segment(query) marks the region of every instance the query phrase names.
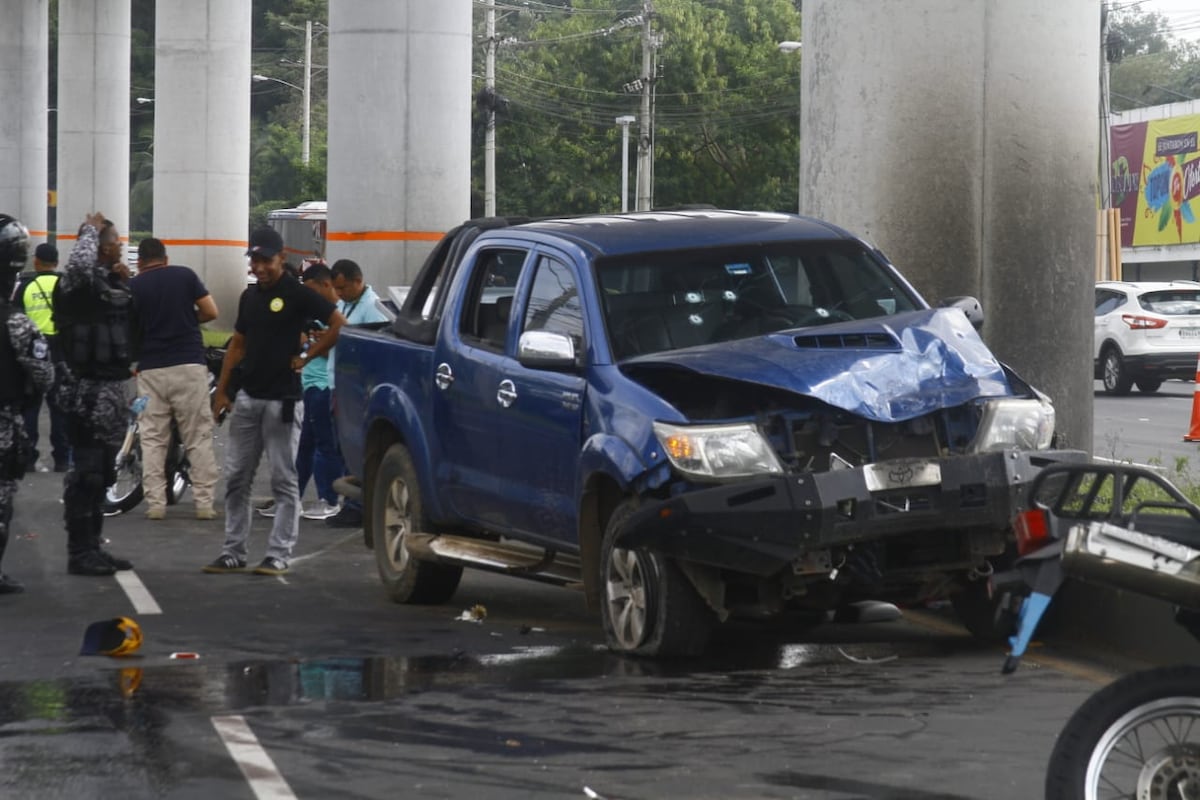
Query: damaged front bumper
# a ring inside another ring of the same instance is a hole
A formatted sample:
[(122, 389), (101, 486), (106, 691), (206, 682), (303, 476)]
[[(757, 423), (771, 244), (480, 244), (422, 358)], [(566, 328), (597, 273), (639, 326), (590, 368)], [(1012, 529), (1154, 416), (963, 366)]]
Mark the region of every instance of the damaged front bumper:
[(1009, 528), (1021, 504), (1024, 488), (1042, 468), (1052, 463), (1086, 461), (1087, 453), (1073, 450), (1021, 451), (1016, 449), (936, 459), (906, 459), (826, 472), (783, 475), (689, 491), (666, 500), (648, 503), (631, 516), (615, 543), (624, 548), (647, 548), (681, 560), (762, 576), (773, 574), (807, 552), (925, 531)]

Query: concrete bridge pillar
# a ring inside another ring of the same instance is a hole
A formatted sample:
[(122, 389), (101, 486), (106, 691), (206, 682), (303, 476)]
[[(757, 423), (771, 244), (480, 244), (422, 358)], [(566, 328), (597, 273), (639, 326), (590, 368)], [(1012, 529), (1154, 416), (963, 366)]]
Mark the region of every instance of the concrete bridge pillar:
[(128, 236), (129, 180), (129, 102), (131, 38), (130, 0), (59, 0), (57, 121), (58, 127), (57, 182), (58, 192), (57, 235), (68, 247), (77, 237), (78, 228), (88, 212), (99, 211), (114, 222), (123, 238)]
[(246, 286), (249, 197), (251, 50), (251, 8), (244, 0), (158, 0), (156, 4), (155, 78), (154, 235), (165, 242), (172, 262), (191, 266), (203, 280), (221, 311), (218, 325), (231, 329), (236, 316), (238, 298)]
[(442, 233), (470, 216), (470, 132), (472, 13), (471, 0), (442, 0), (438, 3), (389, 0), (330, 0), (327, 260), (353, 258), (376, 288), (410, 282)]
[(5, 22), (0, 28), (0, 85), (6, 86), (8, 105), (0, 119), (0, 163), (9, 166), (0, 171), (0, 212), (14, 215), (28, 227), (34, 244), (47, 239), (48, 139), (48, 57), (49, 49), (48, 0), (5, 0), (0, 4)]
[(984, 337), (996, 355), (1053, 398), (1058, 414), (1058, 430), (1071, 447), (1092, 448), (1091, 324), (1093, 297), (1099, 133), (1100, 5), (1090, 0), (808, 0), (804, 6), (801, 182), (803, 211), (832, 221), (872, 241), (908, 275), (931, 303), (950, 295), (977, 295), (985, 309)]

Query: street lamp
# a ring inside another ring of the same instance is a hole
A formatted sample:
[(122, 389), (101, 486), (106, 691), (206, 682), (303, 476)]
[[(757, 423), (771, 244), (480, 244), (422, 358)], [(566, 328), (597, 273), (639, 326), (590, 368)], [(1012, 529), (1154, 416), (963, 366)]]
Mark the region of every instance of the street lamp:
[(252, 75), (252, 81), (257, 83), (266, 82), (272, 82), (284, 85), (301, 92), (303, 97), (302, 159), (303, 164), (308, 166), (310, 158), (310, 128), (311, 118), (310, 95), (310, 85), (307, 80), (303, 88), (282, 79), (258, 74)]
[[(798, 72), (800, 73), (798, 99), (798, 182), (798, 194), (797, 209), (799, 214), (803, 212), (802, 203), (803, 177), (801, 172), (800, 163), (802, 148), (801, 140), (802, 132), (802, 61)], [(785, 54), (798, 53), (802, 50), (802, 43), (798, 41), (786, 40), (778, 44), (779, 51)]]
[(616, 124), (620, 125), (622, 130), (621, 210), (622, 214), (628, 210), (628, 163), (629, 125), (635, 121), (635, 117), (631, 115), (623, 115), (615, 118)]

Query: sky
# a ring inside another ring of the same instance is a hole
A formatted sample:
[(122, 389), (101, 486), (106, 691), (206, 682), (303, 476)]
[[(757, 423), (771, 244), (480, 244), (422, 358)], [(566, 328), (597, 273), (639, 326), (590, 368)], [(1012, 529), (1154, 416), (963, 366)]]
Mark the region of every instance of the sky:
[(1139, 10), (1152, 11), (1167, 17), (1172, 32), (1177, 38), (1200, 41), (1200, 0), (1131, 0), (1118, 0), (1120, 6), (1136, 6)]

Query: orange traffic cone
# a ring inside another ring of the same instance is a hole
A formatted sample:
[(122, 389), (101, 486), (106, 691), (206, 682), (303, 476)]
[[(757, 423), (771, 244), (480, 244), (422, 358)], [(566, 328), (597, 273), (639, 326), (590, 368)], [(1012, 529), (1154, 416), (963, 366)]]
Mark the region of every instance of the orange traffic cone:
[(1190, 428), (1187, 434), (1183, 437), (1183, 441), (1200, 441), (1200, 360), (1198, 360), (1197, 368), (1196, 381), (1194, 387), (1193, 402), (1191, 415)]

